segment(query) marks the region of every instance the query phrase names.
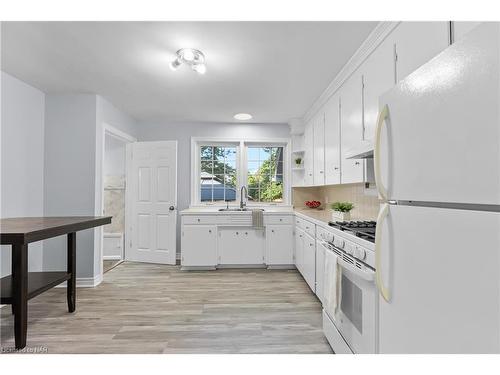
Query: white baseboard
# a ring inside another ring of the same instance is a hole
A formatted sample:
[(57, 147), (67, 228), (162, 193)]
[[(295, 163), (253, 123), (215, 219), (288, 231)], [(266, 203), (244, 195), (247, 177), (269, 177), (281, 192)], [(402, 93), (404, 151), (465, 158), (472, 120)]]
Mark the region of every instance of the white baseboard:
[[(84, 278), (77, 278), (76, 281), (76, 287), (80, 288), (90, 288), (98, 286), (102, 281), (102, 275), (98, 275), (94, 277)], [(55, 288), (66, 287), (66, 282), (64, 282), (60, 284)]]
[(119, 255), (110, 255), (106, 256), (103, 256), (103, 260), (120, 260), (123, 258)]

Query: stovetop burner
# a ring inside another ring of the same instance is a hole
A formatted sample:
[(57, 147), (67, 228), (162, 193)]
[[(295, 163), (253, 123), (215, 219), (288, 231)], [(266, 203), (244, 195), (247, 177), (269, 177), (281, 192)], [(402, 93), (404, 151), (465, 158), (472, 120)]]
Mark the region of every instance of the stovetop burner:
[(375, 242), (375, 237), (376, 221), (356, 221), (342, 222), (338, 221), (336, 222), (329, 222), (329, 225), (340, 230), (350, 233), (358, 237), (371, 242)]

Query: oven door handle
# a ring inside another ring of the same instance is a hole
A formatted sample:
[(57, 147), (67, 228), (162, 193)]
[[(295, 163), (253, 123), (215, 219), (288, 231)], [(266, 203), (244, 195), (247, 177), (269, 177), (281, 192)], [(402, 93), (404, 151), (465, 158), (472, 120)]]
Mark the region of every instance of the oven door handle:
[(375, 277), (375, 272), (371, 270), (367, 269), (363, 270), (356, 267), (356, 266), (349, 263), (345, 261), (339, 256), (337, 256), (337, 260), (339, 264), (342, 268), (347, 270), (353, 273), (364, 280), (369, 282), (373, 282)]

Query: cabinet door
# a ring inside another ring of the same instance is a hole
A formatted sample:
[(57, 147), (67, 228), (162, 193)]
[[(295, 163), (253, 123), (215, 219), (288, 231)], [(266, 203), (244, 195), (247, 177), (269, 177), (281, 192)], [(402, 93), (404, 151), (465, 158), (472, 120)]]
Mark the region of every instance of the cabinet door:
[(460, 39), (466, 34), (473, 29), (478, 26), (481, 22), (477, 22), (461, 21), (458, 22), (454, 20), (453, 25), (454, 42)]
[(325, 105), (325, 185), (339, 184), (341, 172), (340, 167), (340, 103), (339, 94), (334, 94)]
[(318, 239), (316, 242), (316, 294), (319, 299), (323, 304), (324, 301), (324, 277), (325, 255), (325, 248)]
[(181, 264), (184, 266), (215, 266), (217, 263), (217, 253), (216, 244), (217, 240), (216, 233), (216, 226), (210, 225), (184, 225), (182, 229), (181, 254)]
[(360, 73), (356, 72), (345, 82), (341, 89), (341, 151), (342, 155), (341, 164), (341, 184), (363, 182), (364, 178), (364, 164), (359, 160), (346, 158), (348, 151), (354, 147), (358, 147), (362, 140), (363, 129), (362, 120), (362, 78)]
[(305, 126), (304, 139), (304, 146), (305, 150), (304, 157), (304, 183), (306, 186), (310, 186), (314, 184), (314, 139), (314, 135), (313, 122), (309, 121)]
[(314, 185), (325, 185), (325, 137), (324, 116), (323, 111), (320, 110), (320, 113), (315, 117), (314, 124), (314, 129), (313, 133), (314, 139), (313, 145), (314, 151)]
[(446, 48), (449, 44), (449, 26), (448, 22), (403, 22), (394, 30), (393, 34), (394, 42), (396, 46), (397, 61), (396, 62), (396, 77), (398, 82), (403, 79), (422, 65), (434, 57)]
[(293, 245), (294, 247), (293, 229), (293, 225), (268, 225), (266, 228), (266, 264), (271, 265), (290, 265), (294, 263), (293, 258)]
[(241, 228), (219, 228), (218, 232), (219, 234), (218, 252), (219, 256), (219, 264), (230, 265), (251, 265), (264, 264), (264, 250), (265, 244), (264, 231), (256, 229), (243, 227)]
[(310, 236), (306, 234), (304, 243), (303, 266), (303, 272), (302, 274), (305, 280), (313, 292), (315, 292), (316, 272), (316, 262), (315, 258), (316, 256), (315, 243), (315, 239)]
[(304, 242), (305, 232), (301, 229), (297, 227), (295, 227), (295, 265), (301, 274), (303, 273), (304, 246)]
[(374, 141), (376, 123), (379, 111), (379, 96), (392, 88), (395, 84), (395, 62), (394, 43), (391, 38), (386, 38), (377, 48), (362, 65), (361, 70), (363, 74), (363, 88), (364, 120), (364, 140), (372, 142)]

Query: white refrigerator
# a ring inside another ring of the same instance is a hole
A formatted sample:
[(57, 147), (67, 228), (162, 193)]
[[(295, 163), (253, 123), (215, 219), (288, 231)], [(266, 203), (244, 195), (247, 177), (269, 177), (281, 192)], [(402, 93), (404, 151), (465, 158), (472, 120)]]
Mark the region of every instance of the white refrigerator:
[(417, 70), (380, 98), (380, 112), (375, 141), (374, 164), (379, 197), (383, 200), (377, 223), (376, 246), (376, 266), (379, 303), (378, 352), (383, 353), (500, 353), (500, 76), (500, 26), (496, 22), (481, 25)]

